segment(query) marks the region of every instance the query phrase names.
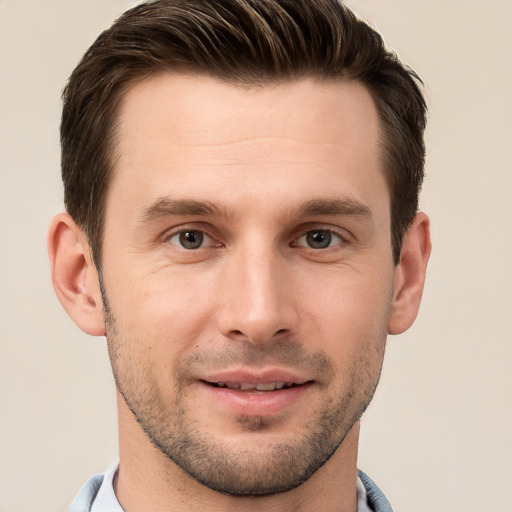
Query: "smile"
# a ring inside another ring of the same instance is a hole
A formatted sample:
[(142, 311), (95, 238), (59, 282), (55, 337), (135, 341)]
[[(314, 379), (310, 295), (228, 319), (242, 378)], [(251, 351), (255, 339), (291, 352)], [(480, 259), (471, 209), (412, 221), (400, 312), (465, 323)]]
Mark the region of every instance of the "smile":
[(250, 391), (271, 391), (280, 390), (284, 388), (289, 388), (294, 387), (298, 385), (291, 382), (285, 382), (280, 381), (276, 382), (271, 382), (254, 384), (241, 382), (209, 382), (208, 384), (221, 388), (227, 388), (235, 390)]
[(206, 378), (198, 379), (202, 389), (206, 394), (207, 403), (213, 407), (216, 412), (222, 411), (236, 417), (249, 417), (253, 416), (264, 417), (278, 416), (293, 407), (298, 406), (315, 388), (315, 381), (303, 378), (286, 371), (274, 370), (257, 374), (247, 371), (222, 372), (215, 376), (211, 375)]

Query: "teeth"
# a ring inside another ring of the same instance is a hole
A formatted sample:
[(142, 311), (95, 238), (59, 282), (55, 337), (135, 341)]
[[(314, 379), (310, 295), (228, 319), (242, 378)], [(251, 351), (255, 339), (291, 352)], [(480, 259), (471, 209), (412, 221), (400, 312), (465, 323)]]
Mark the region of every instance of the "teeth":
[(272, 383), (262, 383), (257, 385), (256, 388), (257, 390), (262, 391), (272, 391), (276, 389), (276, 383), (274, 382), (270, 382)]
[(215, 384), (219, 387), (226, 387), (230, 389), (251, 390), (265, 391), (269, 391), (280, 390), (284, 388), (289, 388), (293, 386), (293, 382), (273, 382), (254, 384), (235, 382), (218, 382)]

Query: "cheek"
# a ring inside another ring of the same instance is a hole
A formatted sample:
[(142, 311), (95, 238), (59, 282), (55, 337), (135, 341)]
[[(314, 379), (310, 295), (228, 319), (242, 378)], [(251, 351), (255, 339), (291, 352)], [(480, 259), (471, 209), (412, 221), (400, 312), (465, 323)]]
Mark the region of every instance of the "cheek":
[(210, 286), (201, 279), (192, 279), (185, 273), (167, 271), (132, 278), (128, 280), (111, 295), (107, 287), (107, 292), (119, 329), (131, 338), (137, 338), (142, 341), (146, 350), (150, 350), (152, 359), (175, 359), (198, 342), (202, 335), (211, 331), (211, 320), (212, 298), (209, 292)]
[(392, 272), (365, 272), (353, 269), (341, 268), (320, 276), (316, 276), (302, 287), (301, 292), (297, 294), (307, 317), (314, 319), (315, 327), (324, 332), (330, 332), (332, 336), (342, 339), (361, 339), (385, 335), (390, 310), (392, 291)]
[(316, 344), (317, 349), (325, 350), (336, 367), (337, 383), (334, 387), (339, 395), (343, 396), (347, 393), (356, 394), (364, 399), (372, 394), (379, 377), (385, 349), (391, 295), (392, 279), (368, 278), (368, 274), (347, 272), (343, 277), (341, 271), (325, 282), (321, 294), (319, 288), (315, 287), (316, 294), (310, 289), (308, 302), (307, 321), (302, 323), (302, 338)]

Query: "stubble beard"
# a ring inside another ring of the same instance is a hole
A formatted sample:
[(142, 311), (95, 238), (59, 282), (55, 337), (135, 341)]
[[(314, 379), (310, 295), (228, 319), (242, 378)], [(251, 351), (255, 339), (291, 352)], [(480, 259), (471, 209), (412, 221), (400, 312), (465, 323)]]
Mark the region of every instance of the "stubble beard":
[[(184, 371), (176, 375), (174, 400), (163, 398), (149, 364), (142, 364), (141, 357), (127, 352), (126, 346), (145, 345), (127, 339), (118, 333), (115, 319), (104, 296), (104, 317), (107, 328), (108, 348), (117, 389), (152, 444), (191, 477), (208, 488), (227, 495), (243, 497), (256, 496), (267, 496), (291, 490), (301, 485), (329, 460), (366, 409), (372, 398), (379, 380), (383, 353), (376, 373), (370, 356), (351, 371), (346, 391), (325, 402), (320, 409), (311, 414), (300, 435), (290, 432), (285, 441), (265, 444), (265, 438), (272, 429), (272, 421), (263, 417), (236, 417), (237, 426), (244, 425), (254, 438), (252, 445), (243, 449), (235, 448), (217, 439), (198, 422), (184, 401)], [(249, 344), (237, 361), (262, 361), (285, 362), (309, 359), (309, 364), (331, 374), (331, 383), (336, 372), (326, 354), (320, 353), (305, 355), (297, 344), (273, 344), (269, 354)], [(379, 350), (379, 340), (374, 340), (367, 346), (374, 350)], [(195, 356), (192, 360), (196, 364), (202, 358)]]

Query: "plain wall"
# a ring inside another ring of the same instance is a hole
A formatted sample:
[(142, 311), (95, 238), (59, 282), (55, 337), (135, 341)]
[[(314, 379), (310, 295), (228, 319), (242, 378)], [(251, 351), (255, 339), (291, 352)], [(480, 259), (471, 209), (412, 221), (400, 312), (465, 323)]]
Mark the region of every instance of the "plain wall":
[[(431, 215), (434, 247), (422, 309), (414, 327), (404, 335), (390, 338), (381, 384), (374, 401), (363, 418), (359, 465), (379, 483), (398, 512), (511, 511), (512, 463), (512, 123), (512, 41), (511, 36), (512, 0), (439, 0), (353, 0), (348, 3), (383, 32), (387, 43), (425, 80), (429, 110), (427, 177), (421, 207)], [(104, 338), (88, 338), (72, 324), (56, 299), (51, 286), (45, 244), (47, 226), (53, 214), (62, 209), (58, 133), (61, 91), (71, 70), (97, 35), (120, 13), (137, 2), (123, 0), (0, 0), (0, 512), (64, 511), (81, 484), (92, 474), (105, 470), (117, 455), (115, 396)]]

